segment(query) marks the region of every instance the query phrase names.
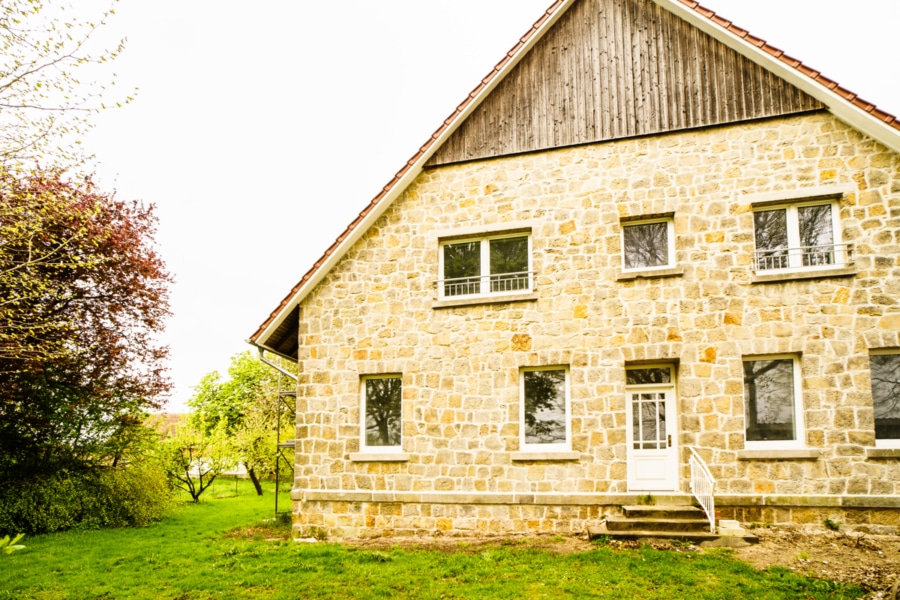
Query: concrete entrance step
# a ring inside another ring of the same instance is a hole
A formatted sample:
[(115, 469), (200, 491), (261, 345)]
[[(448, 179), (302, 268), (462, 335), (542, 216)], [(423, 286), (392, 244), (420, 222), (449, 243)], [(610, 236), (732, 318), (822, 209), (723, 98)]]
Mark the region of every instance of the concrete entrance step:
[(702, 509), (688, 505), (626, 505), (622, 507), (622, 516), (609, 517), (598, 526), (589, 528), (588, 533), (591, 540), (606, 536), (611, 539), (639, 540), (644, 539), (669, 540), (682, 540), (706, 546), (722, 545), (734, 547), (758, 542), (758, 538), (745, 533), (736, 522), (731, 522), (716, 532), (711, 534), (709, 521)]
[(646, 531), (679, 532), (683, 533), (692, 532), (704, 532), (708, 533), (710, 528), (708, 519), (703, 518), (699, 519), (679, 518), (649, 518), (609, 517), (606, 521), (607, 528), (611, 531)]
[(623, 515), (628, 518), (679, 519), (696, 519), (707, 520), (703, 510), (694, 506), (688, 505), (639, 505), (631, 506), (627, 505), (622, 507)]
[(590, 540), (596, 540), (606, 537), (613, 540), (632, 540), (687, 541), (705, 547), (740, 547), (752, 544), (758, 543), (758, 537), (749, 534), (724, 536), (707, 531), (703, 532), (691, 531), (631, 530), (609, 530), (604, 523), (598, 526), (588, 528), (588, 535)]

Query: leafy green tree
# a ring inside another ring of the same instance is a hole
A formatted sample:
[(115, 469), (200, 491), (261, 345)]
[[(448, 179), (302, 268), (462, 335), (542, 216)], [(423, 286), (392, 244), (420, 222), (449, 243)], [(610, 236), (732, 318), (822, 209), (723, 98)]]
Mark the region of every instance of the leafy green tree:
[[(210, 432), (221, 426), (233, 442), (232, 448), (236, 458), (245, 468), (259, 495), (263, 493), (259, 478), (260, 473), (270, 472), (275, 468), (276, 434), (279, 419), (289, 420), (291, 416), (284, 416), (279, 409), (278, 386), (278, 374), (249, 350), (232, 356), (228, 372), (228, 378), (224, 380), (216, 370), (203, 377), (188, 405), (193, 409), (192, 422), (201, 431)], [(284, 427), (289, 427), (289, 421), (280, 423)]]

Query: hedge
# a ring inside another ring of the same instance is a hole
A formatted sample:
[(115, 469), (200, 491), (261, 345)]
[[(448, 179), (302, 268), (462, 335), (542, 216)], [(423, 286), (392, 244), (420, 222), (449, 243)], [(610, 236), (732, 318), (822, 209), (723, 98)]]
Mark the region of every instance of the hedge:
[(173, 504), (173, 495), (164, 472), (151, 467), (129, 466), (116, 468), (98, 468), (80, 471), (62, 470), (50, 475), (38, 475), (26, 479), (6, 480), (0, 490), (0, 535), (17, 533), (38, 534), (77, 528), (91, 529), (105, 527), (139, 527), (160, 519)]

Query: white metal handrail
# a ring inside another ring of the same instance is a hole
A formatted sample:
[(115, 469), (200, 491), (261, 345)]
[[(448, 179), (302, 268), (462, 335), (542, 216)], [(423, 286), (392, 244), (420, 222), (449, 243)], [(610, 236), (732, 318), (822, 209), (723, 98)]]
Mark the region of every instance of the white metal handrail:
[(710, 532), (715, 534), (715, 503), (714, 499), (715, 485), (715, 481), (710, 472), (706, 464), (693, 447), (688, 447), (691, 453), (689, 461), (691, 475), (690, 486), (693, 494), (705, 512), (710, 524)]
[(520, 291), (533, 291), (533, 271), (516, 272), (466, 277), (438, 280), (435, 284), (439, 297), (448, 298), (458, 296), (498, 294)]
[(847, 267), (855, 263), (854, 248), (852, 244), (827, 244), (825, 245), (809, 246), (793, 248), (777, 248), (763, 249), (754, 251), (754, 269), (757, 273), (785, 269), (803, 269), (821, 267)]

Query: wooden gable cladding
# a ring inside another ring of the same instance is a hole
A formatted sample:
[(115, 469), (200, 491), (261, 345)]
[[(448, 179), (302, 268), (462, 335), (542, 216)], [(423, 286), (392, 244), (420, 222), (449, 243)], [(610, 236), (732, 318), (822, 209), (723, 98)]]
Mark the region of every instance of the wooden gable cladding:
[(578, 0), (426, 163), (430, 166), (580, 144), (784, 115), (824, 108), (818, 101), (649, 0)]

